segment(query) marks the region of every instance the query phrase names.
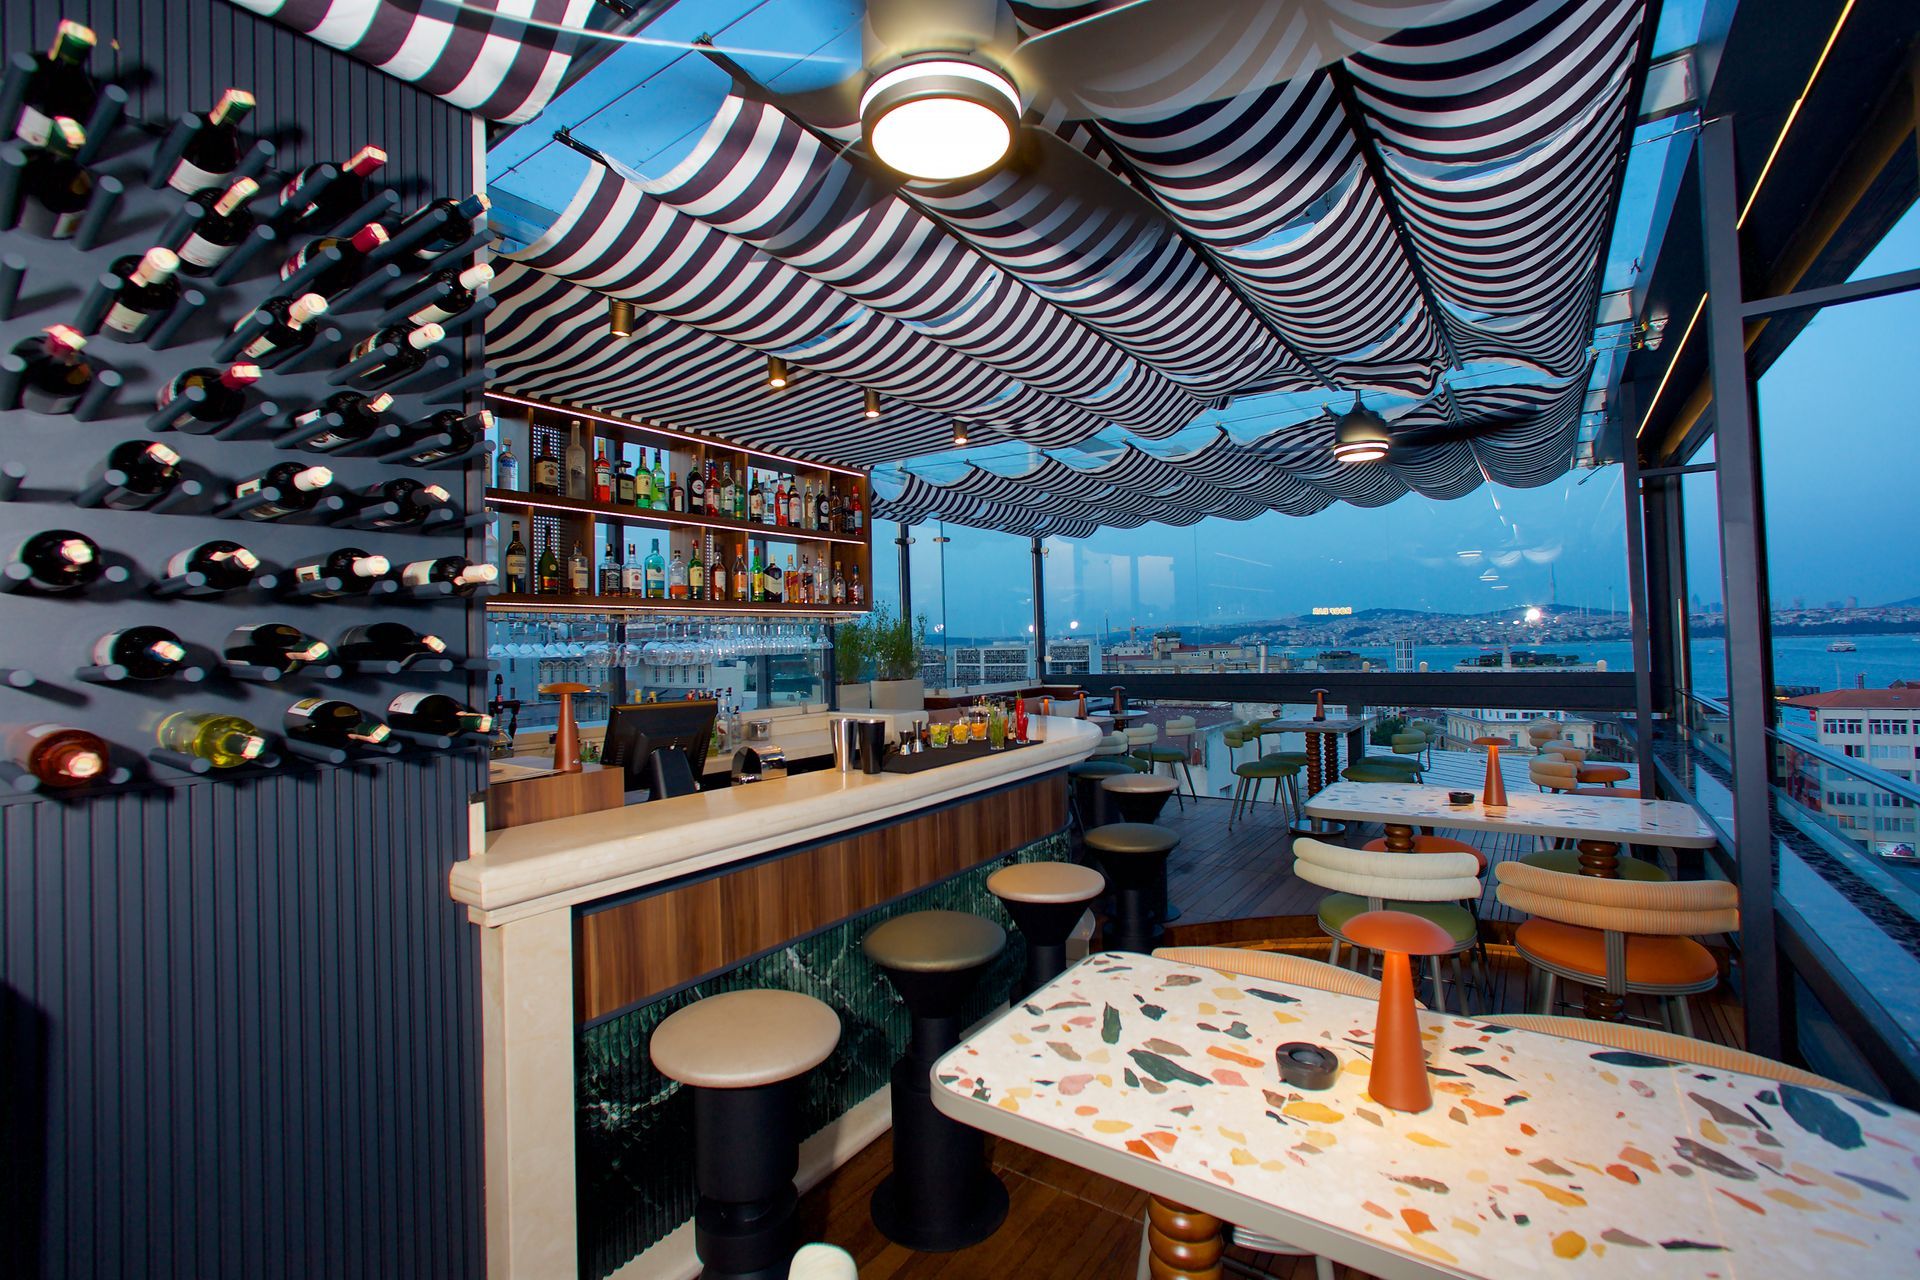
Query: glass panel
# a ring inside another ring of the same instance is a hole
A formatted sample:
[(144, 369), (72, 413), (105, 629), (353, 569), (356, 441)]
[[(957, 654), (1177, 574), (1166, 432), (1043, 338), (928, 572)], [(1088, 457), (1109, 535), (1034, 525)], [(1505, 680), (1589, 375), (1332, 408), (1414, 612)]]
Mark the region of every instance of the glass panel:
[[(1728, 690), (1724, 610), (1722, 604), (1721, 546), (1716, 473), (1709, 471), (1684, 475), (1680, 481), (1687, 595), (1686, 625), (1688, 669), (1677, 674), (1681, 688), (1716, 699), (1725, 699)], [(1693, 464), (1710, 464), (1715, 458), (1711, 440), (1688, 461)]]
[(939, 523), (914, 525), (910, 559), (911, 589), (914, 611), (926, 622), (926, 642), (922, 651), (922, 677), (930, 691), (939, 688), (966, 690), (1025, 683), (1033, 680), (1033, 610), (1030, 541), (1023, 537)]

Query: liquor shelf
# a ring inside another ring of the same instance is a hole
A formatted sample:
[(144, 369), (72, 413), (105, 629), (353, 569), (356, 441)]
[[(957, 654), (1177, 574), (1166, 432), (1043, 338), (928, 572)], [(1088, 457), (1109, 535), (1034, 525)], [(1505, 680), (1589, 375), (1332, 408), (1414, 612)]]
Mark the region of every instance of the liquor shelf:
[(486, 607), (490, 610), (547, 610), (580, 613), (639, 612), (670, 613), (700, 613), (739, 616), (762, 614), (801, 618), (808, 617), (836, 618), (862, 615), (868, 611), (865, 607), (831, 606), (777, 602), (744, 602), (665, 598), (610, 597), (587, 594), (540, 594), (502, 593), (486, 597)]
[(861, 547), (869, 541), (864, 534), (833, 533), (789, 525), (773, 525), (684, 512), (625, 506), (548, 494), (488, 488), (486, 495), (489, 505), (500, 508), (537, 509), (643, 525), (703, 528), (776, 541), (833, 543)]

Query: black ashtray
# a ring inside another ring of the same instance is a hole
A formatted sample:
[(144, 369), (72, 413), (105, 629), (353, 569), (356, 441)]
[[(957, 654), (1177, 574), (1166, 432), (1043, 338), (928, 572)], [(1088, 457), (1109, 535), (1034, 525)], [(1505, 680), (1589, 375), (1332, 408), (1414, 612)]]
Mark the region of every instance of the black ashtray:
[(1454, 806), (1467, 806), (1473, 802), (1473, 792), (1463, 790), (1453, 790), (1448, 792), (1448, 802)]
[(1325, 1047), (1306, 1042), (1289, 1042), (1277, 1046), (1276, 1059), (1280, 1074), (1284, 1081), (1302, 1089), (1321, 1090), (1331, 1086), (1338, 1074), (1339, 1064), (1337, 1056)]

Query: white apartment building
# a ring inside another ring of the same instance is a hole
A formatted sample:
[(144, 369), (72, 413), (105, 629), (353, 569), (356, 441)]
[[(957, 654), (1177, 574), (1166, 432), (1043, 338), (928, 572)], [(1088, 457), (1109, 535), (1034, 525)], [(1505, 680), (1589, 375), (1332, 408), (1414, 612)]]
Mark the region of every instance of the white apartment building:
[[(1897, 685), (1891, 688), (1835, 690), (1787, 699), (1784, 705), (1809, 713), (1814, 740), (1828, 749), (1862, 761), (1900, 780), (1912, 782), (1920, 768), (1920, 688)], [(1824, 812), (1837, 826), (1870, 847), (1913, 843), (1917, 831), (1914, 806), (1882, 789), (1832, 766), (1814, 765), (1812, 776), (1817, 781), (1818, 797), (1802, 794), (1799, 798)]]

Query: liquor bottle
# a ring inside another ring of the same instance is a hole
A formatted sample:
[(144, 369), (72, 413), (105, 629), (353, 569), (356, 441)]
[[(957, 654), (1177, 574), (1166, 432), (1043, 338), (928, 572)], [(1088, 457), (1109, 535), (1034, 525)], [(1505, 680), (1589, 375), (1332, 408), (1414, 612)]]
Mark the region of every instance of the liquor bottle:
[(156, 407), (164, 408), (196, 386), (205, 393), (205, 398), (175, 421), (175, 429), (191, 434), (204, 434), (217, 430), (236, 419), (246, 406), (246, 390), (260, 379), (260, 366), (250, 363), (236, 363), (224, 369), (208, 366), (188, 368), (162, 386), (156, 397)]
[(592, 595), (592, 583), (591, 560), (576, 540), (573, 546), (568, 562), (568, 574), (570, 591), (575, 595), (588, 596)]
[(707, 515), (707, 485), (705, 471), (707, 464), (704, 459), (696, 457), (690, 464), (688, 480), (687, 508), (690, 513), (698, 515)]
[(803, 528), (803, 499), (798, 481), (789, 475), (788, 482), (788, 495), (787, 526), (794, 528)]
[(538, 438), (534, 441), (535, 453), (532, 470), (534, 493), (555, 496), (561, 495), (559, 461), (554, 456), (546, 439)]
[(664, 461), (664, 451), (655, 449), (651, 494), (653, 510), (667, 510), (669, 501), (668, 473)]
[(589, 497), (589, 477), (586, 451), (581, 439), (582, 424), (576, 419), (570, 422), (570, 439), (565, 451), (565, 497), (585, 500)]
[(668, 510), (675, 512), (684, 513), (687, 509), (687, 495), (686, 490), (680, 481), (677, 469), (669, 472), (669, 497)]
[(446, 298), (425, 305), (409, 314), (408, 319), (413, 324), (443, 323), (469, 310), (479, 299), (495, 272), (488, 264), (476, 264), (461, 270), (447, 269), (428, 276), (421, 284), (425, 286), (444, 284), (452, 286), (452, 292)]
[(751, 582), (751, 601), (756, 603), (763, 602), (766, 597), (765, 577), (761, 557), (759, 545), (754, 544), (749, 574)]
[(328, 645), (292, 626), (278, 623), (245, 624), (230, 631), (222, 650), (222, 658), (229, 663), (262, 667), (290, 674), (309, 664), (323, 661), (332, 655)]
[[(395, 400), (389, 393), (366, 394), (342, 390), (330, 396), (323, 402), (294, 415), (291, 421), (296, 428), (309, 428), (329, 415), (337, 415), (341, 422), (304, 441), (304, 448), (328, 452), (367, 440), (380, 428), (384, 415)], [(257, 377), (257, 366), (243, 366), (254, 369)]]
[(520, 524), (517, 520), (511, 522), (511, 537), (504, 554), (505, 591), (514, 594), (527, 594), (528, 551), (521, 534)]
[(651, 509), (653, 505), (653, 475), (647, 464), (646, 450), (641, 448), (635, 476), (635, 491), (634, 506), (639, 509)]
[(13, 346), (12, 353), (25, 361), (27, 366), (20, 379), (15, 407), (46, 414), (70, 413), (93, 382), (93, 367), (83, 354), (86, 340), (78, 331), (67, 325), (53, 325)]
[(815, 527), (816, 507), (812, 482), (809, 478), (804, 483), (802, 491), (799, 495), (800, 500), (798, 509), (799, 513), (794, 522), (797, 527), (811, 529)]
[(856, 608), (862, 607), (864, 602), (864, 590), (861, 582), (859, 565), (855, 564), (852, 569), (851, 578), (847, 591), (849, 604)]
[(836, 480), (831, 481), (827, 504), (826, 520), (822, 527), (823, 531), (838, 533), (842, 532), (841, 523), (841, 499)]
[(159, 747), (207, 761), (213, 768), (225, 769), (246, 765), (265, 753), (266, 739), (252, 723), (240, 717), (222, 713), (181, 711), (169, 715), (159, 723), (156, 735)]
[(49, 722), (10, 729), (6, 735), (6, 757), (45, 786), (58, 789), (79, 787), (98, 782), (106, 772), (109, 756), (105, 742), (94, 733)]
[(668, 597), (674, 599), (683, 600), (688, 598), (689, 590), (689, 574), (687, 565), (679, 549), (674, 548), (668, 571)]
[(474, 562), (460, 556), (445, 556), (409, 562), (402, 566), (397, 578), (407, 586), (419, 586), (437, 582), (450, 583), (456, 595), (471, 596), (479, 587), (494, 583), (499, 577), (499, 572), (492, 564)]
[(790, 497), (784, 476), (777, 481), (774, 491), (775, 509), (770, 523), (778, 527), (786, 527), (789, 523)]
[(541, 552), (536, 563), (537, 588), (540, 594), (558, 595), (564, 592), (564, 583), (561, 564), (550, 542)]
[(368, 527), (379, 529), (398, 529), (418, 526), (430, 515), (445, 508), (452, 499), (447, 488), (405, 476), (374, 484), (360, 491), (355, 500), (357, 510), (364, 512), (390, 503), (398, 507), (398, 513), (373, 516), (366, 521)]
[(636, 494), (636, 481), (630, 461), (622, 456), (616, 465), (613, 481), (613, 492), (612, 501), (616, 506), (627, 507), (635, 506)]
[(838, 605), (846, 603), (846, 584), (842, 574), (840, 563), (836, 558), (833, 562), (833, 571), (831, 579), (831, 603)]
[(378, 746), (391, 738), (391, 729), (384, 723), (366, 714), (354, 704), (335, 698), (312, 697), (295, 701), (284, 712), (284, 728), (289, 739), (337, 749)]
[(256, 223), (250, 204), (260, 185), (252, 178), (241, 178), (221, 191), (216, 188), (198, 193), (189, 201), (202, 209), (201, 217), (179, 246), (178, 252), (182, 271), (193, 276), (209, 276), (252, 231)]
[(667, 597), (666, 566), (659, 549), (659, 541), (656, 537), (652, 542), (652, 549), (644, 561), (645, 581), (645, 597), (651, 599), (661, 599)]
[(295, 564), (290, 571), (291, 580), (299, 584), (325, 584), (305, 593), (320, 599), (328, 599), (365, 594), (375, 582), (390, 571), (391, 565), (386, 557), (369, 553), (358, 547), (342, 547), (316, 559)]
[(500, 490), (509, 491), (519, 491), (519, 460), (513, 451), (511, 441), (503, 441), (501, 450), (495, 461), (495, 487)]
[(360, 662), (405, 662), (415, 658), (443, 656), (447, 650), (447, 643), (436, 635), (417, 632), (404, 624), (389, 622), (355, 625), (343, 633), (335, 651), (338, 657), (344, 660)]
[(606, 444), (602, 440), (593, 464), (593, 500), (600, 503), (611, 503), (613, 499), (613, 468), (606, 452)]
[(816, 531), (825, 532), (830, 531), (831, 522), (828, 483), (823, 479), (818, 489), (814, 494), (814, 509), (812, 526)]
[(629, 541), (626, 547), (626, 554), (622, 570), (620, 594), (625, 597), (636, 599), (644, 598), (646, 591), (645, 569), (640, 558), (636, 553), (635, 544)]
[(492, 730), (494, 717), (470, 708), (448, 695), (415, 691), (399, 694), (392, 699), (387, 709), (389, 723), (395, 728), (423, 734), (452, 737), (467, 733), (486, 734)]
[[(328, 304), (325, 298), (316, 293), (305, 293), (296, 298), (277, 296), (269, 299), (258, 308), (270, 317), (270, 323), (243, 348), (240, 354), (247, 360), (258, 361), (271, 355), (276, 359), (282, 359), (309, 346), (314, 338), (314, 323), (327, 312)], [(234, 326), (236, 333), (247, 325), (255, 313), (249, 311)]]
[(324, 268), (307, 283), (308, 290), (330, 299), (362, 280), (369, 269), (367, 258), (370, 253), (389, 239), (385, 227), (376, 222), (365, 225), (349, 237), (324, 236), (313, 239), (283, 263), (278, 276), (284, 281), (292, 278), (328, 249), (338, 247), (343, 259)]
[(229, 88), (203, 119), (203, 124), (193, 135), (167, 181), (172, 189), (189, 196), (206, 189), (220, 186), (241, 160), (241, 150), (238, 126), (256, 104), (253, 96), (245, 91)]
[(762, 487), (756, 480), (750, 479), (748, 485), (749, 492), (748, 505), (750, 523), (759, 524), (763, 523), (765, 515)]
[(609, 528), (607, 542), (598, 577), (598, 594), (606, 599), (618, 598), (621, 594), (623, 577), (616, 532), (613, 528)]
[(865, 514), (857, 485), (850, 484), (849, 497), (850, 521), (848, 532), (858, 534), (864, 529)]
[(181, 459), (175, 451), (158, 442), (130, 440), (115, 446), (90, 473), (88, 487), (101, 489), (99, 505), (116, 510), (139, 510), (150, 506), (174, 490), (183, 478), (179, 466)]
[(93, 664), (99, 667), (119, 667), (124, 671), (126, 680), (149, 681), (167, 679), (182, 669), (188, 652), (174, 633), (159, 626), (140, 625), (109, 633), (96, 641), (92, 653)]
[(421, 367), (427, 359), (427, 352), (445, 337), (444, 330), (437, 323), (428, 323), (409, 330), (403, 325), (392, 326), (366, 338), (350, 352), (349, 361), (356, 361), (384, 346), (398, 348), (381, 362), (362, 371), (359, 376), (363, 382), (374, 383), (394, 380)]
[(468, 416), (457, 409), (446, 409), (408, 426), (405, 430), (411, 439), (422, 446), (400, 459), (402, 464), (423, 466), (466, 454), (482, 442), (494, 423), (491, 411), (482, 409)]
[(244, 518), (263, 521), (274, 520), (313, 508), (332, 484), (333, 474), (329, 468), (322, 466), (306, 466), (296, 462), (283, 462), (258, 475), (233, 485), (232, 498), (237, 501), (268, 489), (275, 490), (276, 497), (241, 513)]
[[(795, 577), (791, 594), (795, 603), (804, 605), (812, 603), (812, 571), (809, 557), (803, 554), (800, 558), (797, 577)], [(793, 572), (790, 567), (790, 577)]]
[(17, 548), (13, 561), (26, 571), (25, 577), (8, 579), (48, 595), (79, 592), (100, 578), (105, 568), (100, 549), (93, 540), (75, 531), (55, 529), (31, 534)]
[(737, 543), (733, 561), (731, 595), (734, 600), (740, 602), (748, 602), (751, 598), (749, 587), (750, 583), (748, 564), (744, 554), (744, 548), (742, 544)]
[(729, 598), (731, 575), (723, 554), (711, 534), (706, 540), (706, 557), (705, 576), (709, 599), (716, 602), (724, 602)]
[(249, 586), (260, 565), (258, 557), (240, 543), (224, 540), (210, 540), (178, 552), (165, 563), (165, 579), (179, 579), (198, 573), (204, 585), (183, 590), (180, 595), (212, 596)]
[(97, 85), (85, 67), (97, 41), (94, 31), (76, 21), (60, 20), (48, 53), (33, 55), (34, 68), (27, 79), (21, 112), (13, 125), (13, 136), (31, 148), (47, 146), (56, 120), (63, 117), (78, 121), (90, 120), (98, 98)]
[(410, 254), (416, 263), (426, 263), (465, 243), (473, 235), (473, 222), (491, 208), (487, 196), (475, 193), (457, 200), (449, 197), (433, 201), (402, 220), (391, 228), (391, 234), (397, 237), (424, 221), (431, 220), (438, 224), (438, 229), (413, 246)]
[(783, 590), (783, 598), (789, 603), (794, 603), (798, 601), (801, 595), (794, 554), (789, 553), (782, 580)]
[(822, 554), (814, 561), (811, 595), (812, 601), (817, 605), (829, 604), (831, 599), (831, 590), (826, 557)]
[(63, 117), (54, 120), (46, 145), (31, 152), (20, 174), (21, 188), (27, 197), (19, 205), (19, 225), (25, 231), (48, 239), (66, 239), (74, 236), (94, 191), (94, 178), (75, 158), (86, 142), (85, 129), (75, 120)]
[(132, 338), (141, 335), (151, 323), (171, 310), (180, 297), (180, 285), (174, 274), (181, 261), (171, 250), (156, 246), (139, 255), (129, 255), (116, 259), (109, 268), (109, 273), (120, 280), (121, 284), (102, 319), (105, 328)]
[(686, 597), (693, 600), (705, 600), (705, 566), (697, 540), (691, 549), (686, 569)]
[(304, 202), (298, 210), (292, 208), (292, 203), (301, 186), (328, 167), (327, 163), (309, 165), (291, 177), (279, 192), (279, 208), (288, 218), (290, 227), (311, 231), (332, 225), (360, 207), (366, 199), (367, 180), (387, 162), (387, 152), (376, 146), (369, 145), (361, 148), (351, 157), (338, 165), (338, 173), (315, 200)]

